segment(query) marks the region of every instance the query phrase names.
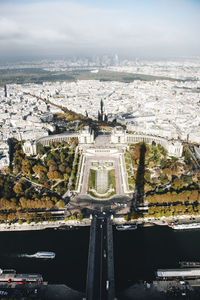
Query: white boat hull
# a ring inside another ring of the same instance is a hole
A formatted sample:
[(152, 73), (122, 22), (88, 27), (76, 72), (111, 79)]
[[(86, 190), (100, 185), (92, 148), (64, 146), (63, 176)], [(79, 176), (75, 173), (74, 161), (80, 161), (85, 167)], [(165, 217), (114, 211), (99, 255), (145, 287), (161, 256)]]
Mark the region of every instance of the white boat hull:
[(170, 226), (173, 227), (171, 228), (175, 230), (179, 230), (194, 229), (200, 229), (200, 223), (190, 223), (186, 224), (178, 224)]

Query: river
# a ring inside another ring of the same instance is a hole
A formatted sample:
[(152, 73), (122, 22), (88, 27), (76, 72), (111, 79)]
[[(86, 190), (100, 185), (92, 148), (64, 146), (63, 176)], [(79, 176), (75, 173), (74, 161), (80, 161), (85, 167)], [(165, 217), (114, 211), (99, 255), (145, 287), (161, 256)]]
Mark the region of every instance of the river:
[[(50, 229), (41, 231), (7, 232), (0, 232), (1, 243), (0, 244), (0, 268), (4, 269), (13, 268), (18, 272), (37, 273), (41, 273), (45, 279), (50, 283), (63, 283), (77, 290), (81, 291), (85, 290), (87, 266), (89, 235), (89, 227), (83, 227), (76, 230), (56, 230)], [(118, 292), (131, 285), (139, 280), (153, 280), (156, 268), (174, 268), (179, 266), (179, 261), (200, 261), (200, 230), (179, 231), (175, 231), (167, 227), (156, 227), (141, 228), (131, 231), (118, 231), (114, 229), (114, 249), (115, 271), (115, 285)], [(38, 251), (52, 251), (56, 253), (56, 258), (52, 260), (46, 260), (33, 258), (26, 256), (33, 254)]]

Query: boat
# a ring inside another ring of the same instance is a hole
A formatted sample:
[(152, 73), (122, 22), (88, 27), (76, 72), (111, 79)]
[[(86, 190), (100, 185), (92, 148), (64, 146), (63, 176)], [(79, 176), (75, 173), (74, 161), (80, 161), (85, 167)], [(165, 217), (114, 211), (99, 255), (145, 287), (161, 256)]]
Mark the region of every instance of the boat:
[(171, 226), (171, 228), (177, 230), (192, 229), (196, 229), (200, 228), (200, 223), (192, 223), (176, 224), (172, 223)]
[(38, 258), (52, 259), (55, 258), (55, 253), (53, 252), (40, 251), (36, 253), (33, 255), (33, 257)]
[(183, 262), (179, 262), (179, 263), (182, 269), (183, 268), (192, 268), (195, 267), (193, 268), (200, 267), (200, 262), (193, 262), (181, 261)]
[(23, 284), (26, 282), (35, 282), (40, 283), (38, 282), (43, 282), (43, 278), (41, 274), (21, 274), (16, 273), (16, 271), (12, 269), (0, 269), (0, 283), (6, 282), (7, 283), (17, 282), (19, 284)]
[(137, 229), (137, 225), (133, 224), (129, 224), (125, 225), (118, 225), (117, 224), (116, 229), (120, 231), (129, 230), (133, 230)]
[(156, 225), (153, 223), (148, 222), (146, 223), (140, 224), (144, 227), (151, 227)]

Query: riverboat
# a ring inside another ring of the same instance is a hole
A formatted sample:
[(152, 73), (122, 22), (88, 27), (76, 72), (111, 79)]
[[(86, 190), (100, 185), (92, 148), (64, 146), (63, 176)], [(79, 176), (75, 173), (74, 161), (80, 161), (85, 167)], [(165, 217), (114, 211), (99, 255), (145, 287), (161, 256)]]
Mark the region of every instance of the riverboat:
[(133, 230), (137, 229), (137, 225), (131, 224), (127, 224), (129, 225), (118, 225), (117, 224), (116, 229), (120, 231), (129, 230)]
[(11, 283), (14, 282), (18, 282), (18, 284), (23, 284), (26, 282), (35, 282), (39, 283), (43, 282), (43, 278), (41, 274), (17, 274), (15, 270), (11, 269), (12, 270), (6, 270), (0, 269), (0, 283), (3, 282)]
[(190, 223), (180, 224), (176, 224), (172, 223), (171, 226), (171, 228), (177, 230), (192, 229), (196, 229), (200, 228), (200, 223)]
[(182, 269), (183, 268), (194, 268), (198, 267), (199, 269), (200, 265), (200, 262), (193, 262), (181, 261), (183, 262), (179, 262), (179, 263)]
[(56, 253), (52, 252), (41, 251), (36, 253), (33, 255), (35, 258), (53, 259), (55, 258), (55, 254)]

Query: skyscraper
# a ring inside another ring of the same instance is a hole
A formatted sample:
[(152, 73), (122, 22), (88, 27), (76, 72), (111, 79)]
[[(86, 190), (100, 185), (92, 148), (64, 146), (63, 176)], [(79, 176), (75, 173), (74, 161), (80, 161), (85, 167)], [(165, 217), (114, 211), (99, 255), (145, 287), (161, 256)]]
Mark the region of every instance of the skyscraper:
[(4, 89), (4, 96), (7, 97), (7, 86), (5, 84)]

